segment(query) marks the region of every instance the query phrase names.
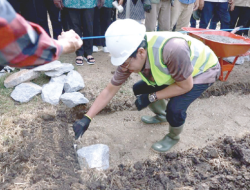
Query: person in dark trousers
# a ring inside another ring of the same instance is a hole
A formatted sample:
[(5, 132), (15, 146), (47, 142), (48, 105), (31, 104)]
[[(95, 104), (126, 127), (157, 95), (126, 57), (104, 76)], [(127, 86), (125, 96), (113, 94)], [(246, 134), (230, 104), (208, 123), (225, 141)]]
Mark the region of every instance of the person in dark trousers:
[(37, 12), (36, 13), (35, 1), (37, 0), (8, 0), (8, 1), (17, 13), (21, 14), (26, 20), (31, 22), (38, 23)]
[[(152, 150), (160, 153), (168, 151), (178, 142), (186, 120), (188, 107), (193, 102), (208, 88), (217, 80), (220, 73), (220, 65), (217, 57), (211, 49), (200, 41), (189, 36), (176, 32), (146, 32), (145, 26), (131, 19), (121, 19), (112, 23), (105, 34), (107, 47), (111, 55), (111, 63), (118, 67), (111, 81), (99, 95), (85, 115), (81, 120), (76, 121), (73, 125), (76, 140), (83, 135), (90, 125), (92, 118), (96, 116), (111, 100), (119, 90), (124, 82), (128, 79), (131, 73), (137, 73), (141, 76), (142, 80), (133, 85), (133, 90), (136, 97), (135, 105), (139, 111), (147, 107), (151, 109), (155, 115), (153, 116), (142, 116), (141, 120), (145, 123), (150, 124), (168, 122), (169, 130), (163, 139), (157, 142), (152, 145)], [(165, 99), (169, 99), (167, 104)]]
[[(94, 13), (94, 9), (98, 3), (94, 0), (77, 0), (73, 1), (69, 0), (54, 0), (54, 2), (58, 8), (60, 8), (64, 10), (68, 14), (63, 14), (63, 19), (65, 19), (68, 23), (67, 22), (68, 26), (69, 29), (73, 29), (79, 36), (84, 37), (89, 37), (93, 36), (93, 31)], [(89, 39), (85, 39), (83, 45), (80, 49), (76, 51), (76, 65), (82, 65), (84, 64), (83, 60), (87, 61), (88, 64), (91, 65), (95, 64), (95, 60), (93, 56), (92, 57), (93, 49), (93, 39), (91, 38)]]
[[(112, 5), (113, 0), (108, 0), (110, 1), (105, 1), (104, 5), (100, 7), (100, 6), (95, 7), (94, 20), (94, 32), (93, 30), (94, 36), (104, 36), (105, 33), (107, 29), (111, 23)], [(108, 53), (108, 51), (106, 47), (105, 38), (97, 38), (99, 39), (94, 39), (93, 42), (94, 46), (102, 46), (104, 52)]]
[(62, 27), (60, 19), (60, 9), (57, 8), (52, 0), (34, 0), (35, 2), (35, 6), (37, 14), (38, 22), (39, 25), (43, 27), (46, 32), (51, 36), (48, 23), (48, 16), (47, 16), (49, 13), (49, 17), (51, 22), (53, 34), (53, 38), (56, 39), (58, 38), (62, 31)]
[[(230, 28), (233, 29), (233, 28), (241, 26), (241, 27), (246, 28), (250, 27), (250, 24), (248, 23), (250, 19), (250, 1), (248, 0), (235, 0), (234, 3), (234, 8), (230, 13), (231, 19), (230, 24)], [(248, 35), (248, 30), (240, 30), (235, 34), (244, 35)]]
[(206, 29), (213, 16), (213, 15), (217, 15), (218, 18), (221, 24), (221, 29), (229, 29), (230, 27), (230, 15), (229, 11), (233, 8), (229, 6), (232, 5), (234, 0), (204, 0), (204, 6), (202, 9), (200, 20), (199, 28), (202, 28)]
[(66, 32), (62, 32), (58, 37), (58, 40), (55, 40), (48, 36), (48, 35), (42, 27), (36, 24), (27, 21), (19, 14), (17, 14), (10, 4), (5, 0), (0, 0), (0, 47), (1, 45), (0, 54), (0, 68), (7, 66), (15, 67), (19, 68), (28, 67), (32, 67), (45, 64), (57, 59), (58, 59), (61, 54), (71, 53), (74, 52), (82, 46), (82, 41), (79, 36), (72, 30)]

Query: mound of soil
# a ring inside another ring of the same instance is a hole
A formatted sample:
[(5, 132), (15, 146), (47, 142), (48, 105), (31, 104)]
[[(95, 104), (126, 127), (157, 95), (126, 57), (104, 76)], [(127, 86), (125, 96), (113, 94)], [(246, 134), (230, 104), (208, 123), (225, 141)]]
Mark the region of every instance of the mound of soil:
[[(55, 115), (46, 114), (46, 109), (35, 120), (29, 121), (18, 118), (13, 122), (18, 129), (15, 137), (0, 141), (5, 149), (0, 152), (0, 189), (58, 189), (62, 190), (73, 189), (200, 189), (250, 189), (250, 146), (250, 140), (249, 135), (239, 139), (228, 137), (216, 140), (211, 134), (219, 133), (219, 131), (236, 129), (245, 133), (249, 128), (249, 98), (245, 97), (240, 101), (239, 96), (230, 96), (228, 105), (222, 104), (226, 100), (222, 96), (220, 100), (210, 98), (205, 102), (199, 103), (204, 100), (197, 100), (192, 109), (200, 112), (189, 112), (190, 119), (187, 123), (186, 134), (193, 134), (187, 139), (182, 138), (182, 142), (187, 144), (200, 138), (203, 131), (213, 143), (201, 149), (191, 149), (184, 151), (179, 147), (178, 151), (168, 153), (160, 156), (156, 160), (148, 159), (131, 164), (117, 164), (109, 170), (101, 173), (94, 170), (88, 170), (86, 175), (80, 170), (73, 144), (76, 143), (71, 126), (76, 119), (80, 119), (100, 92), (110, 80), (115, 69), (109, 62), (110, 58), (104, 54), (100, 53), (95, 55), (98, 64), (78, 68), (86, 83), (86, 87), (83, 92), (91, 102), (86, 106), (78, 106), (72, 109), (58, 109)], [(129, 147), (135, 148), (133, 153), (137, 158), (143, 144), (148, 151), (153, 141), (157, 140), (166, 133), (166, 127), (162, 125), (153, 127), (145, 126), (139, 121), (140, 117), (138, 113), (133, 112), (134, 98), (131, 88), (135, 81), (139, 79), (137, 75), (132, 75), (110, 103), (95, 120), (82, 139), (76, 142), (83, 146), (99, 143), (99, 140), (109, 145), (116, 145), (115, 150), (119, 150), (119, 161), (130, 154), (124, 151)], [(237, 92), (243, 94), (250, 94), (249, 72), (250, 62), (234, 69), (227, 82), (217, 82), (201, 96), (204, 97), (225, 95), (231, 92)], [(224, 113), (232, 108), (238, 113), (233, 115), (227, 114), (222, 121), (218, 119), (218, 123), (208, 123), (222, 117), (221, 113)], [(74, 62), (75, 55), (65, 57), (65, 62)], [(109, 112), (118, 113), (124, 110), (130, 111), (118, 116)], [(215, 112), (210, 112), (216, 101), (217, 106)], [(138, 137), (145, 137), (145, 142), (140, 142)], [(110, 156), (114, 156), (118, 152), (113, 151)], [(195, 130), (187, 126), (197, 126)], [(108, 123), (113, 119), (115, 123)], [(128, 134), (126, 140), (124, 133)], [(211, 131), (212, 126), (216, 127)], [(97, 76), (102, 76), (102, 80)]]
[(0, 189), (13, 189), (18, 186), (21, 189), (64, 189), (62, 190), (71, 189), (75, 186), (78, 187), (82, 182), (80, 176), (75, 172), (80, 169), (73, 147), (73, 139), (69, 132), (65, 112), (59, 112), (57, 116), (43, 114), (30, 124), (25, 120), (20, 120), (15, 121), (16, 126), (22, 128), (21, 133), (17, 134), (16, 142), (5, 141), (4, 145), (9, 147), (6, 152), (1, 152), (0, 155), (1, 180)]
[(149, 160), (142, 162), (136, 162), (133, 166), (119, 165), (116, 170), (112, 169), (105, 173), (107, 177), (103, 180), (98, 180), (90, 182), (87, 182), (88, 189), (160, 189), (195, 189), (199, 190), (220, 189), (250, 189), (250, 135), (248, 135), (243, 138), (235, 140), (231, 137), (225, 137), (224, 139), (220, 139), (214, 144), (198, 150), (191, 149), (184, 152), (174, 152), (163, 155), (155, 161)]
[(161, 155), (157, 160), (147, 160), (130, 165), (125, 165), (121, 164), (102, 173), (105, 177), (100, 178), (98, 172), (94, 170), (88, 170), (89, 174), (91, 178), (87, 180), (76, 171), (80, 170), (74, 150), (72, 146), (74, 142), (69, 133), (69, 124), (73, 122), (70, 114), (64, 111), (58, 111), (57, 116), (43, 114), (34, 122), (27, 124), (26, 120), (19, 120), (14, 123), (23, 129), (20, 135), (19, 141), (10, 146), (11, 142), (5, 141), (4, 145), (9, 146), (8, 151), (0, 153), (1, 189), (13, 189), (17, 187), (20, 189), (79, 189), (119, 189), (195, 189), (199, 190), (208, 189), (250, 189), (250, 135), (235, 139), (229, 136), (216, 140), (213, 144), (201, 149), (192, 149), (182, 152), (173, 152)]

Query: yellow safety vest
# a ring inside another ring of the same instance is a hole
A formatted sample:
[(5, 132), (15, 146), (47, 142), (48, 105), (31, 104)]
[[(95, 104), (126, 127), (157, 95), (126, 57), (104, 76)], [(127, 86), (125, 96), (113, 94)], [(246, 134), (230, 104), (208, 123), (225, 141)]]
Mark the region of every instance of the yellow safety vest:
[(155, 82), (148, 80), (141, 72), (139, 73), (143, 80), (149, 85), (159, 85), (157, 86), (166, 85), (170, 85), (175, 82), (170, 74), (168, 69), (163, 60), (162, 54), (164, 46), (171, 38), (181, 38), (186, 40), (189, 46), (190, 50), (190, 59), (193, 69), (192, 76), (194, 77), (204, 72), (218, 63), (218, 59), (214, 52), (210, 48), (200, 41), (187, 35), (182, 34), (177, 32), (147, 32), (147, 41), (148, 45), (147, 50), (150, 66), (153, 78), (154, 78)]

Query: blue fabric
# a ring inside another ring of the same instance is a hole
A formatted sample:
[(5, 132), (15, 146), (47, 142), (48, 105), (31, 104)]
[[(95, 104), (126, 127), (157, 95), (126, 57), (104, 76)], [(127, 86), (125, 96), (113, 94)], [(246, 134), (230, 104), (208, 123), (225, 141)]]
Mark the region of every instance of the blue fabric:
[[(103, 7), (99, 9), (98, 7), (95, 7), (94, 19), (94, 23), (93, 27), (94, 27), (93, 31), (93, 35), (96, 36), (104, 36), (107, 29), (111, 23), (111, 20), (112, 8)], [(93, 45), (97, 46), (101, 46), (106, 47), (105, 38), (96, 38), (98, 39), (93, 39)]]
[(65, 7), (70, 8), (80, 9), (93, 8), (97, 5), (97, 0), (63, 0), (63, 3)]
[(13, 7), (14, 6), (9, 3), (10, 2), (5, 1), (0, 1), (0, 16), (1, 20), (3, 17), (5, 21), (6, 20), (9, 23), (13, 21), (16, 17), (16, 13)]
[(209, 23), (212, 18), (213, 15), (217, 14), (218, 17), (220, 22), (221, 22), (221, 29), (229, 29), (230, 27), (230, 16), (228, 6), (228, 2), (223, 3), (213, 2), (209, 2), (205, 1), (204, 3), (204, 7), (201, 13), (200, 24), (200, 28), (202, 28), (206, 29)]
[(53, 38), (56, 39), (58, 38), (62, 31), (62, 26), (60, 21), (59, 20), (59, 11), (60, 11), (55, 5), (53, 1), (49, 0), (38, 0), (40, 1), (35, 1), (35, 5), (37, 9), (38, 23), (39, 25), (43, 27), (48, 34), (48, 35), (52, 36), (50, 34), (48, 23), (47, 13), (48, 11), (49, 15), (52, 25), (53, 33)]
[[(194, 84), (192, 90), (182, 95), (170, 98), (167, 105), (166, 112), (167, 113), (166, 118), (169, 123), (172, 127), (178, 127), (184, 124), (187, 116), (186, 112), (190, 104), (198, 98), (211, 84)], [(167, 87), (167, 85), (152, 87), (154, 86), (149, 86), (142, 80), (134, 84), (133, 88), (134, 94), (135, 95), (143, 94), (156, 92), (161, 90)]]
[(113, 4), (112, 6), (113, 0), (105, 0), (104, 5), (102, 6), (109, 8), (113, 8)]
[(186, 4), (191, 4), (195, 2), (197, 0), (179, 0), (181, 3)]
[(191, 27), (196, 28), (196, 21), (191, 14), (190, 23)]
[(217, 15), (215, 15), (217, 14), (213, 15), (212, 20), (211, 18), (209, 29), (214, 29), (215, 30), (217, 26), (217, 24), (219, 21), (219, 19)]
[(38, 23), (38, 21), (36, 9), (35, 5), (33, 0), (8, 0), (8, 1), (12, 6), (16, 12), (22, 15), (26, 20), (31, 22)]

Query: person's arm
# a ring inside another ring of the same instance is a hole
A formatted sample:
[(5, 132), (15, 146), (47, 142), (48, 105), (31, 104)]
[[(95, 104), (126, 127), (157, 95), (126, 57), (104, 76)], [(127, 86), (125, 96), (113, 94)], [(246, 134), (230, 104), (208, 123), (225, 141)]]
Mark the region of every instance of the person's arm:
[[(173, 38), (166, 43), (163, 50), (163, 60), (167, 67), (170, 75), (171, 75), (175, 82), (167, 87), (159, 91), (155, 92), (157, 99), (166, 99), (178, 96), (186, 93), (190, 91), (193, 87), (193, 76), (192, 78), (193, 67), (190, 60), (190, 51), (189, 47), (187, 43), (184, 39), (177, 38)], [(139, 111), (143, 109), (148, 106), (151, 102), (149, 101), (155, 101), (151, 99), (154, 94), (153, 95), (149, 94), (143, 94), (136, 97), (137, 98), (135, 103)]]
[(118, 0), (118, 5), (122, 5), (123, 7), (123, 0)]
[(193, 11), (196, 11), (199, 7), (199, 1), (201, 0), (197, 0), (194, 2), (194, 6)]
[(68, 30), (70, 31), (63, 32), (58, 36), (58, 40), (57, 41), (63, 48), (62, 54), (66, 54), (74, 52), (82, 46), (83, 42), (78, 34), (74, 33), (76, 32), (72, 30)]
[(115, 95), (121, 87), (122, 84), (127, 80), (131, 73), (128, 71), (123, 71), (121, 67), (118, 67), (111, 81), (96, 99), (91, 107), (81, 120), (76, 121), (73, 125), (73, 129), (75, 133), (75, 139), (77, 139), (85, 133), (85, 132), (88, 128), (93, 117), (103, 109), (110, 101)]
[(191, 74), (186, 80), (180, 82), (176, 82), (171, 85), (170, 85), (164, 89), (156, 92), (157, 99), (166, 99), (181, 95), (186, 93), (190, 91), (193, 87), (193, 78)]
[(184, 39), (176, 38), (174, 38), (169, 41), (165, 46), (163, 52), (164, 61), (166, 64), (170, 74), (175, 81), (174, 83), (170, 85), (166, 88), (160, 91), (156, 92), (157, 98), (160, 99), (165, 99), (170, 98), (184, 94), (190, 91), (193, 87), (193, 76), (192, 78), (193, 67), (190, 60), (190, 51), (189, 47), (187, 43)]
[[(174, 97), (179, 96), (188, 92), (193, 88), (193, 78), (191, 74), (187, 79), (180, 82), (176, 82), (163, 89), (159, 91), (155, 92), (157, 99), (157, 100), (166, 99)], [(145, 108), (151, 103), (149, 99), (150, 94), (142, 94), (136, 97), (137, 98), (135, 104), (138, 110), (139, 111)]]
[(94, 116), (98, 113), (107, 105), (117, 92), (120, 88), (122, 86), (114, 86), (113, 84), (109, 83), (107, 86), (100, 94), (96, 99), (90, 109), (84, 116), (81, 120), (76, 121), (73, 125), (73, 129), (75, 133), (75, 139), (77, 139), (85, 133), (85, 132), (88, 128)]
[(228, 0), (229, 5), (230, 7), (230, 11), (233, 11), (235, 7), (235, 3), (234, 0)]
[(11, 5), (6, 1), (0, 0), (0, 40), (0, 50), (1, 54), (0, 59), (0, 65), (4, 66), (9, 65), (13, 67), (18, 67), (18, 68), (31, 66), (40, 65), (50, 62), (56, 59), (63, 53), (69, 53), (74, 51), (81, 47), (82, 41), (76, 33), (72, 31), (62, 33), (58, 40), (59, 41), (50, 38), (43, 28), (36, 24), (28, 22), (25, 19), (15, 12)]
[(115, 95), (121, 87), (122, 86), (114, 86), (113, 84), (109, 83), (103, 91), (102, 89), (102, 91), (96, 99), (91, 107), (87, 113), (88, 116), (92, 118), (102, 110), (110, 101)]
[(56, 7), (60, 9), (61, 11), (64, 7), (62, 0), (53, 0), (54, 3)]
[(204, 6), (204, 0), (199, 0), (199, 10), (202, 10)]

